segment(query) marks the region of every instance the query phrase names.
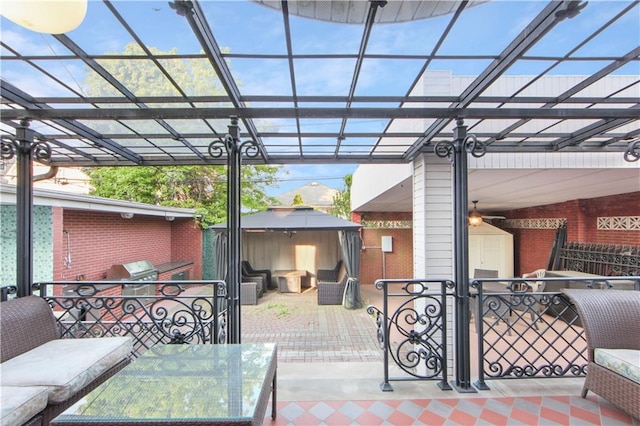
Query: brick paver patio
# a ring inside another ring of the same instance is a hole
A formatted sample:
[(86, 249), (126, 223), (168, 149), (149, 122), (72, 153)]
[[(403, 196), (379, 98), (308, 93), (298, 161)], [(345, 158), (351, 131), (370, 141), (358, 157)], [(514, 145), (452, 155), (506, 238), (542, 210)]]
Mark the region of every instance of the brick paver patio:
[(302, 293), (280, 293), (276, 290), (271, 290), (259, 300), (257, 305), (243, 305), (241, 323), (242, 343), (274, 342), (278, 344), (279, 362), (369, 362), (382, 360), (382, 352), (379, 348), (376, 337), (376, 327), (373, 319), (366, 311), (367, 298), (363, 309), (348, 310), (339, 305), (318, 305), (316, 289), (308, 289)]

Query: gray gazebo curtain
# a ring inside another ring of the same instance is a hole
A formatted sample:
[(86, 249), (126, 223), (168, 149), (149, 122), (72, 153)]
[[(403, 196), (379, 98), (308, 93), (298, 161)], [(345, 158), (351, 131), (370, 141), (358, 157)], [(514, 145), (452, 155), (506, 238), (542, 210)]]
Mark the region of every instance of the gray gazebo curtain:
[(227, 251), (228, 237), (226, 232), (215, 231), (213, 241), (214, 241), (215, 263), (215, 279), (220, 280), (226, 280), (227, 272)]
[[(214, 249), (215, 273), (215, 279), (219, 280), (226, 281), (227, 277), (227, 271), (228, 267), (227, 262), (227, 257), (228, 235), (226, 231), (215, 231), (213, 239)], [(222, 299), (218, 299), (218, 313), (226, 310), (227, 306), (226, 302)]]
[(343, 301), (343, 306), (348, 309), (360, 309), (363, 305), (360, 289), (359, 277), (360, 265), (360, 254), (362, 243), (359, 231), (339, 231), (339, 235), (343, 256), (343, 261), (347, 272), (348, 278), (346, 285)]

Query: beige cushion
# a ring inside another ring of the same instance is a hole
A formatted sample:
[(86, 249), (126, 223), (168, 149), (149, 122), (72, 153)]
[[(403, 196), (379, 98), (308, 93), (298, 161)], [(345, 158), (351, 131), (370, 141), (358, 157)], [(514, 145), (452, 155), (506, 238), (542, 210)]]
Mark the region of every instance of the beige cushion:
[(611, 349), (595, 348), (594, 353), (594, 362), (623, 376), (640, 384), (640, 350), (626, 349)]
[(120, 361), (128, 357), (132, 351), (132, 340), (128, 337), (103, 337), (101, 338), (67, 339), (59, 339), (48, 342), (0, 364), (0, 373), (3, 385), (14, 386), (45, 386), (48, 390), (48, 397), (49, 403), (58, 403), (66, 400)]
[(0, 422), (3, 426), (21, 425), (42, 411), (46, 407), (48, 396), (47, 388), (43, 387), (15, 387), (2, 385), (0, 389), (1, 417)]

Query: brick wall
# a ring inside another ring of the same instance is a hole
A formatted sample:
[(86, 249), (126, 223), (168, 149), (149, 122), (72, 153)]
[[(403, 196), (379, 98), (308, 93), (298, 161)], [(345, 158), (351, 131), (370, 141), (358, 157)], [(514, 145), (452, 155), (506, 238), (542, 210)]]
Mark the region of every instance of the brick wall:
[(374, 212), (364, 214), (354, 213), (351, 220), (357, 223), (365, 222), (365, 226), (362, 230), (362, 236), (364, 249), (361, 255), (361, 265), (360, 276), (362, 284), (373, 284), (375, 280), (383, 278), (383, 256), (381, 248), (381, 236), (392, 236), (392, 252), (384, 253), (384, 278), (405, 278), (413, 276), (413, 234), (412, 229), (374, 228), (367, 228), (366, 222), (379, 221), (411, 221), (412, 214), (405, 212), (395, 212), (391, 213), (381, 212)]
[[(640, 192), (588, 199), (571, 200), (567, 202), (509, 211), (499, 213), (511, 219), (554, 218), (567, 218), (567, 241), (574, 242), (626, 245), (640, 245), (640, 230), (597, 230), (597, 217), (640, 216)], [(514, 250), (516, 254), (515, 265), (515, 274), (517, 275), (547, 266), (556, 230), (552, 229), (508, 229), (514, 236)]]
[[(580, 199), (554, 204), (497, 213), (510, 219), (567, 218), (567, 240), (573, 242), (583, 242), (640, 246), (640, 230), (597, 230), (597, 217), (640, 216), (640, 192), (629, 193), (590, 199)], [(405, 278), (413, 276), (413, 250), (412, 243), (413, 237), (411, 229), (379, 229), (363, 228), (362, 232), (364, 247), (361, 259), (361, 283), (370, 285), (377, 279), (382, 278), (382, 269), (381, 236), (388, 235), (393, 236), (393, 253), (386, 253), (386, 278)], [(523, 229), (507, 228), (514, 236), (514, 275), (519, 276), (526, 272), (541, 268), (546, 268), (557, 229)], [(354, 212), (351, 220), (359, 223), (373, 221), (398, 220), (412, 220), (412, 213)]]
[(189, 279), (194, 280), (202, 280), (203, 240), (202, 231), (192, 219), (177, 219), (172, 223), (171, 236), (172, 240), (171, 253), (171, 257), (173, 261), (194, 261), (189, 270)]
[[(106, 278), (107, 271), (113, 264), (126, 263), (139, 260), (148, 260), (155, 265), (166, 262), (187, 260), (194, 262), (191, 278), (195, 279), (201, 276), (201, 247), (202, 241), (201, 230), (194, 228), (193, 219), (177, 219), (171, 223), (160, 217), (135, 215), (132, 219), (122, 219), (118, 213), (93, 212), (65, 209), (62, 213), (62, 227), (56, 227), (54, 218), (54, 280), (75, 280), (82, 274), (86, 280), (100, 280)], [(71, 260), (70, 267), (65, 268), (63, 263), (66, 252), (66, 236), (63, 231), (68, 231)]]

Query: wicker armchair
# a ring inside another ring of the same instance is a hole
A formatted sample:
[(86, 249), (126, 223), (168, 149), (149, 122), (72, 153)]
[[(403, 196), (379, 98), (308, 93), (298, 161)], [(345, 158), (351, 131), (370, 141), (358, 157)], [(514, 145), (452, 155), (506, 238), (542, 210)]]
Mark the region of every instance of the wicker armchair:
[(241, 261), (241, 267), (242, 277), (243, 281), (257, 281), (252, 278), (258, 277), (262, 277), (261, 281), (262, 283), (262, 291), (265, 292), (269, 289), (273, 288), (272, 278), (271, 271), (266, 269), (262, 270), (258, 270), (254, 269), (248, 261)]
[(581, 397), (585, 398), (589, 390), (601, 396), (636, 418), (640, 418), (640, 383), (615, 372), (611, 369), (602, 365), (601, 355), (603, 349), (618, 349), (631, 350), (626, 354), (631, 356), (631, 362), (637, 369), (640, 358), (640, 334), (637, 329), (640, 322), (640, 291), (582, 289), (562, 289), (562, 291), (575, 306), (584, 326), (587, 343), (588, 362), (586, 378)]
[(333, 269), (321, 269), (317, 270), (316, 278), (318, 282), (335, 282), (339, 281), (338, 278), (343, 261), (339, 260), (336, 265)]
[(348, 277), (344, 265), (340, 265), (338, 275), (334, 281), (318, 281), (317, 286), (317, 299), (318, 305), (341, 305), (343, 301), (344, 293)]

